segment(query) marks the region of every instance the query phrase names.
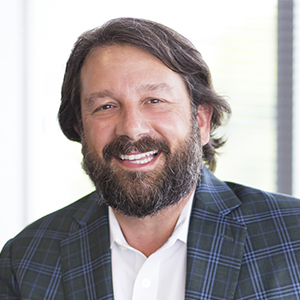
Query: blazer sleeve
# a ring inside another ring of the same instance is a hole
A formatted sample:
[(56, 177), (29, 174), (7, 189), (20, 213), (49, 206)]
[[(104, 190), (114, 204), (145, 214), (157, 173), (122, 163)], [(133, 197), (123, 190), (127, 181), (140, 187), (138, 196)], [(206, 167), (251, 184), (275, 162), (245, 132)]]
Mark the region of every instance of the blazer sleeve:
[(0, 300), (2, 300), (7, 299), (5, 300), (21, 299), (17, 282), (14, 274), (13, 273), (12, 263), (11, 256), (11, 243), (12, 241), (10, 239), (4, 247), (0, 255)]

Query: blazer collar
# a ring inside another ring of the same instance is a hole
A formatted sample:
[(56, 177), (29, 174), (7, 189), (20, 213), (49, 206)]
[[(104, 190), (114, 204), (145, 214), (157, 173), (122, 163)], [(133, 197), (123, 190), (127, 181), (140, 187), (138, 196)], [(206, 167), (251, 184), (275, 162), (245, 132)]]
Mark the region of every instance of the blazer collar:
[(193, 207), (191, 215), (188, 237), (187, 252), (186, 299), (233, 299), (239, 275), (242, 259), (247, 230), (245, 225), (238, 220), (234, 218), (232, 212), (240, 206), (241, 202), (227, 185), (223, 182), (217, 179), (205, 166), (202, 171), (201, 181), (196, 189)]
[(98, 205), (98, 197), (96, 193), (92, 193), (84, 199), (83, 204), (74, 215), (74, 221), (71, 226), (71, 231), (69, 237), (61, 242), (61, 258), (62, 274), (65, 293), (66, 298), (71, 299), (99, 299), (104, 300), (113, 299), (111, 263), (111, 256), (109, 244), (109, 237), (108, 214), (107, 207), (103, 205)]
[(210, 170), (203, 166), (200, 182), (196, 188), (196, 199), (201, 201), (196, 201), (198, 206), (200, 206), (208, 210), (225, 215), (229, 214), (233, 210), (241, 205), (241, 201), (228, 186), (226, 183), (218, 179), (214, 175)]

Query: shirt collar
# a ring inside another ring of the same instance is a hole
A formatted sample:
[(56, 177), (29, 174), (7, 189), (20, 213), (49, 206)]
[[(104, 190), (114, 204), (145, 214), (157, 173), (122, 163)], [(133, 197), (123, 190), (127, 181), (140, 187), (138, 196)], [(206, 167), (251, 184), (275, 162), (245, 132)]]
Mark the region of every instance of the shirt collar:
[[(184, 207), (178, 219), (174, 230), (171, 237), (168, 239), (176, 241), (177, 239), (182, 241), (183, 243), (187, 243), (188, 230), (190, 217), (192, 206), (195, 190), (194, 190), (191, 195), (188, 201)], [(111, 248), (115, 241), (118, 245), (126, 247), (130, 247), (125, 239), (123, 234), (120, 228), (119, 224), (111, 207), (109, 207), (109, 215), (110, 237), (110, 246)]]

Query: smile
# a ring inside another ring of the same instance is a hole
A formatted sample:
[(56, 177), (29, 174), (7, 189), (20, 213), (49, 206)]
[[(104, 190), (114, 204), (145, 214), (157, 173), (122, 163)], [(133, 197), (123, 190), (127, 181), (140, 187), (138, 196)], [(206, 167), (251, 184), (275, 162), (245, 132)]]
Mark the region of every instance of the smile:
[(119, 155), (119, 158), (124, 161), (129, 161), (130, 163), (137, 164), (145, 164), (153, 160), (158, 152), (156, 149), (155, 151), (151, 151), (143, 153), (134, 154), (124, 155)]

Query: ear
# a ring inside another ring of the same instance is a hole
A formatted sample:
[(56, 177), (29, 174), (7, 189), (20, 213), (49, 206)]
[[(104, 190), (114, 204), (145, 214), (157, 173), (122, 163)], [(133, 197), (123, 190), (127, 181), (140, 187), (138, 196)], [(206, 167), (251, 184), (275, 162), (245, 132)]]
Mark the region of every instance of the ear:
[(74, 122), (73, 126), (75, 131), (77, 132), (80, 137), (81, 135), (81, 133), (77, 124), (77, 123)]
[(210, 124), (212, 116), (213, 110), (213, 109), (212, 105), (208, 104), (203, 104), (205, 105), (199, 105), (197, 111), (197, 118), (199, 126), (200, 134), (201, 138), (202, 146), (206, 145), (209, 141), (210, 137)]

